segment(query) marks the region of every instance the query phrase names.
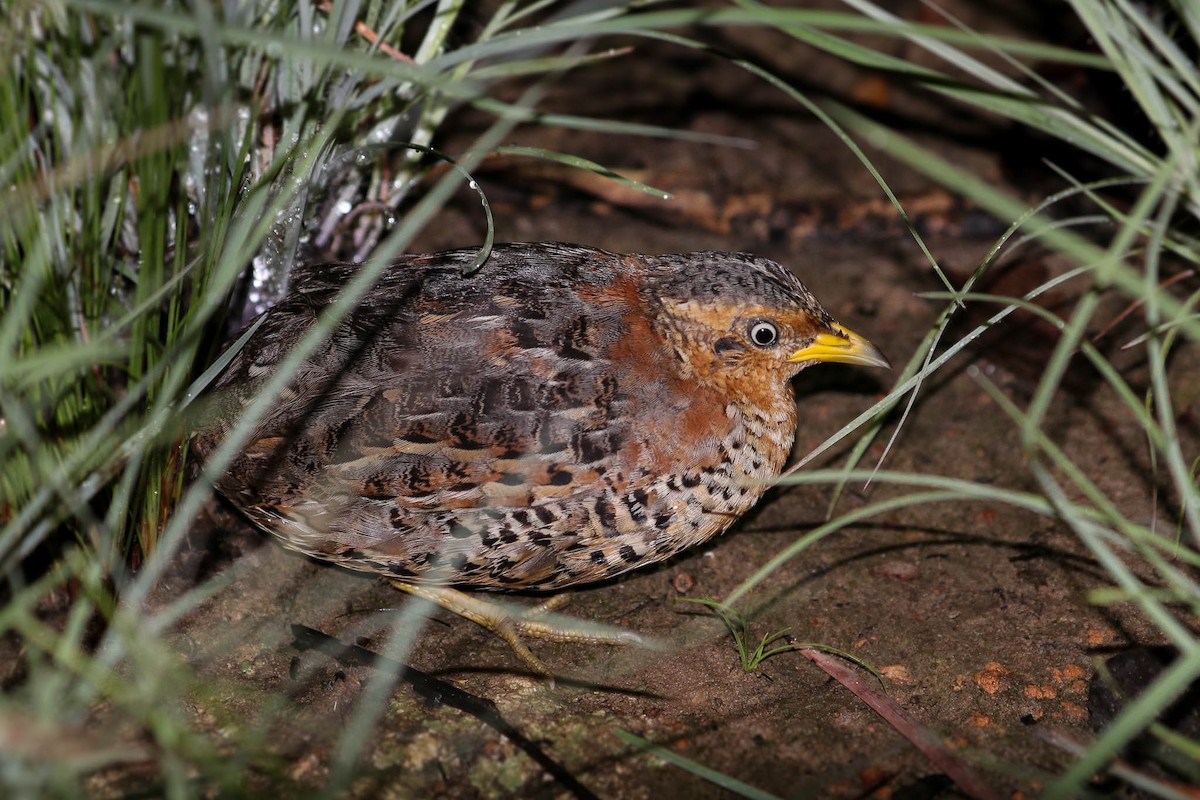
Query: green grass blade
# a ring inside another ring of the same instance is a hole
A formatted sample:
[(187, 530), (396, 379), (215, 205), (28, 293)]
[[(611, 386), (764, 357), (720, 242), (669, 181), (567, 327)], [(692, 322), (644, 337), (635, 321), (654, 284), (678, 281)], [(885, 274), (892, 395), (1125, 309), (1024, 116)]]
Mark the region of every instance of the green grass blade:
[(623, 742), (655, 756), (723, 789), (747, 800), (780, 800), (777, 796), (759, 789), (751, 785), (700, 764), (652, 742), (622, 729), (612, 730), (613, 735)]

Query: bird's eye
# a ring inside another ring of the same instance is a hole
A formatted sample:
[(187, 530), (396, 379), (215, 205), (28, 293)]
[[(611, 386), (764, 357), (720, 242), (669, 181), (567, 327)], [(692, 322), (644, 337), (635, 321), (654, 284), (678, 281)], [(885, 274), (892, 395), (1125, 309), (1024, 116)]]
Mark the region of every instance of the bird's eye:
[(759, 321), (751, 324), (749, 332), (749, 337), (754, 344), (760, 347), (768, 347), (774, 345), (778, 339), (778, 331), (775, 325), (769, 322), (763, 321)]

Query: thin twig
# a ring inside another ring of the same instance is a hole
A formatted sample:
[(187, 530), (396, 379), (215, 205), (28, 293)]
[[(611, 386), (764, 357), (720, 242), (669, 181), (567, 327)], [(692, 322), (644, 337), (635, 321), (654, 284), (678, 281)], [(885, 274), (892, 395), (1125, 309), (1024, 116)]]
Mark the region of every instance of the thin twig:
[[(355, 31), (372, 45), (377, 46), (380, 51), (394, 59), (403, 63), (415, 66), (416, 62), (409, 56), (400, 51), (381, 39), (376, 32), (362, 21), (356, 21), (354, 25)], [(317, 7), (324, 12), (329, 14), (332, 10), (332, 3), (324, 2)]]

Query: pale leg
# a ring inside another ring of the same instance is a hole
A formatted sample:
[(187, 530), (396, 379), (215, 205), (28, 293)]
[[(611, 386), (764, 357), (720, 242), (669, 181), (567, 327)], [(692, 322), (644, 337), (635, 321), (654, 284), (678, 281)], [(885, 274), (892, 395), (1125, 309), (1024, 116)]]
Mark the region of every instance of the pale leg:
[(536, 618), (561, 605), (569, 598), (568, 594), (557, 595), (521, 614), (515, 614), (504, 606), (450, 587), (417, 585), (391, 580), (392, 585), (404, 592), (426, 599), (489, 630), (507, 642), (520, 660), (533, 671), (547, 676), (551, 674), (545, 664), (532, 653), (523, 641), (528, 638), (554, 641), (594, 644), (636, 644), (644, 642), (637, 634), (629, 631), (583, 631)]

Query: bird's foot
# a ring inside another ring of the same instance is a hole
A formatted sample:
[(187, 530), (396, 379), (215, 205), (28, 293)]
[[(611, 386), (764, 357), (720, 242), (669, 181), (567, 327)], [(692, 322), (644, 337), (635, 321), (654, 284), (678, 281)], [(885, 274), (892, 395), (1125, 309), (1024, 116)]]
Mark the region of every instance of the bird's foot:
[(574, 626), (544, 619), (545, 615), (565, 604), (570, 598), (569, 592), (556, 595), (525, 611), (514, 611), (511, 607), (445, 586), (417, 585), (391, 580), (392, 585), (404, 592), (430, 601), (487, 629), (508, 643), (516, 656), (534, 672), (548, 677), (552, 676), (551, 670), (526, 646), (525, 639), (541, 639), (558, 642), (619, 645), (646, 643), (637, 633), (581, 622)]

